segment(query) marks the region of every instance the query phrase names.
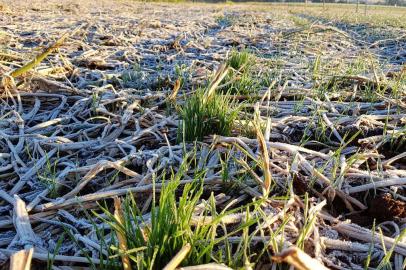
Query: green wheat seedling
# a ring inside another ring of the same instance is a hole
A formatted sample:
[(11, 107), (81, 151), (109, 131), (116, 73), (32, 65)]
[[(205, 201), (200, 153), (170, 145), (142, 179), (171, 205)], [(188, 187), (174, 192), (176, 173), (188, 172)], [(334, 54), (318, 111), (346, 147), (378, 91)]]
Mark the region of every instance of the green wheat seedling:
[[(92, 230), (98, 240), (97, 242), (100, 247), (98, 251), (99, 253), (99, 264), (96, 265), (93, 261), (89, 250), (83, 247), (83, 246), (73, 234), (69, 229), (65, 228), (65, 232), (69, 235), (70, 240), (78, 247), (80, 251), (88, 261), (89, 265), (89, 269), (96, 270), (123, 270), (118, 259), (117, 250), (115, 247), (118, 246), (118, 243), (114, 233), (111, 233), (111, 231), (103, 226), (99, 226), (96, 222), (97, 219), (100, 219), (100, 214), (93, 210), (90, 213), (82, 204), (81, 206), (82, 212), (91, 225)], [(103, 209), (108, 209), (106, 201)]]
[[(38, 176), (39, 181), (43, 186), (49, 190), (49, 197), (52, 198), (57, 198), (59, 195), (58, 191), (59, 185), (57, 177), (57, 167), (59, 159), (59, 153), (58, 151), (56, 160), (52, 163), (47, 153), (45, 153), (46, 157), (46, 161), (44, 169), (43, 169), (41, 173), (38, 167), (37, 170), (37, 178)], [(25, 152), (30, 159), (33, 160), (34, 158), (32, 155), (28, 146), (25, 147)]]
[[(224, 224), (221, 224), (221, 227), (224, 233), (223, 241), (221, 243), (222, 247), (216, 255), (216, 261), (220, 263), (222, 261), (234, 269), (238, 269), (241, 267), (253, 266), (251, 262), (257, 254), (253, 253), (251, 249), (253, 234), (249, 234), (249, 226), (241, 226), (240, 229), (242, 232), (240, 238), (238, 242), (233, 244), (229, 240), (229, 238), (232, 238), (233, 233), (228, 233), (227, 228)], [(250, 215), (249, 209), (247, 207), (246, 211), (245, 224), (251, 224), (256, 223), (256, 218)]]
[(235, 70), (242, 72), (247, 70), (252, 66), (254, 62), (254, 58), (253, 56), (248, 50), (238, 51), (234, 49), (235, 50), (232, 50), (228, 59), (227, 62), (228, 65)]
[(367, 257), (364, 264), (364, 270), (368, 270), (371, 262), (372, 254), (374, 250), (375, 246), (375, 226), (376, 228), (375, 222), (375, 218), (372, 225), (372, 230), (371, 228), (372, 234), (371, 241), (369, 245), (369, 248)]
[(385, 255), (381, 261), (376, 269), (381, 270), (388, 270), (392, 269), (392, 264), (390, 260), (394, 252), (394, 250), (398, 243), (403, 239), (406, 234), (406, 229), (403, 229), (400, 234), (396, 237), (394, 243), (390, 249), (388, 250), (387, 251), (384, 243), (383, 236), (384, 236), (382, 231), (379, 227), (379, 232), (381, 243), (381, 245)]
[(234, 49), (231, 52), (228, 58), (226, 63), (231, 69), (228, 73), (224, 81), (223, 85), (220, 86), (220, 90), (224, 93), (232, 95), (247, 95), (258, 92), (258, 91), (263, 83), (266, 83), (266, 81), (262, 81), (258, 78), (255, 77), (252, 71), (252, 68), (255, 62), (255, 57), (248, 50), (238, 51)]
[(389, 136), (385, 136), (384, 142), (388, 141), (390, 145), (390, 148), (394, 150), (395, 151), (399, 151), (402, 147), (406, 145), (406, 126), (403, 127), (399, 129), (394, 132), (392, 132)]
[(322, 64), (321, 57), (319, 54), (314, 61), (312, 67), (312, 74), (313, 80), (318, 80), (320, 79), (320, 75), (322, 67)]
[(196, 93), (187, 100), (181, 111), (182, 122), (179, 130), (180, 132), (180, 138), (182, 138), (186, 141), (196, 141), (194, 140), (202, 141), (205, 136), (215, 134), (227, 136), (230, 135), (234, 125), (234, 122), (237, 118), (239, 109), (235, 101), (234, 101), (229, 97), (218, 94), (214, 92), (211, 97), (207, 99), (203, 90), (199, 89)]
[[(351, 143), (356, 139), (361, 132), (362, 131), (358, 131), (355, 133), (347, 140), (348, 135), (343, 136), (344, 144), (340, 145), (340, 147), (335, 150), (332, 155), (331, 160), (333, 164), (331, 171), (331, 175), (333, 180), (332, 185), (334, 187), (339, 187), (341, 190), (341, 185), (344, 178), (344, 176), (348, 171), (350, 167), (349, 165), (352, 165), (356, 160), (356, 156), (354, 155), (347, 160), (346, 161), (347, 165), (345, 168), (341, 168), (341, 169), (340, 173), (339, 171), (340, 159), (342, 155), (342, 151)], [(329, 162), (328, 160), (323, 168), (327, 168), (330, 161), (329, 159)], [(339, 172), (339, 173), (337, 176), (337, 172)]]
[(224, 27), (229, 27), (233, 25), (234, 21), (234, 19), (230, 16), (224, 15), (220, 15), (215, 18), (217, 24), (221, 25), (219, 26), (226, 28)]
[[(248, 95), (257, 93), (258, 91), (261, 87), (261, 82), (256, 78), (254, 78), (252, 74), (248, 72), (244, 72), (243, 74), (239, 75), (232, 75), (232, 73), (230, 73), (231, 75), (225, 80), (229, 82), (227, 83), (226, 83), (224, 87), (221, 88), (222, 92), (232, 95)], [(234, 78), (231, 77), (234, 76), (238, 76)]]
[(291, 15), (293, 16), (290, 16), (290, 18), (295, 25), (297, 26), (309, 28), (309, 27), (311, 23), (308, 19), (302, 18), (295, 15)]
[[(209, 240), (215, 244), (211, 257), (216, 263), (223, 263), (234, 269), (239, 269), (248, 267), (249, 266), (254, 267), (263, 257), (269, 250), (269, 245), (276, 239), (266, 237), (264, 232), (259, 225), (266, 222), (269, 217), (260, 207), (264, 200), (261, 199), (232, 210), (224, 210), (218, 214), (216, 219), (217, 223), (217, 231), (221, 231), (221, 237), (215, 238), (216, 234), (213, 234), (213, 238)], [(221, 218), (232, 213), (237, 213), (240, 212), (245, 213), (244, 219), (238, 227), (231, 230), (221, 222)], [(264, 248), (257, 249), (253, 248), (254, 238), (258, 238), (259, 234), (263, 238)], [(214, 196), (210, 202), (211, 208), (210, 212), (215, 213), (216, 205), (215, 206)], [(280, 233), (284, 227), (284, 223), (273, 236), (280, 235)], [(253, 232), (251, 228), (257, 228)], [(233, 238), (233, 242), (229, 240)]]
[[(248, 228), (255, 226), (259, 221), (258, 217), (248, 215), (248, 209), (258, 209), (264, 201), (260, 200), (231, 210), (226, 207), (219, 214), (214, 196), (212, 193), (204, 210), (199, 216), (194, 216), (194, 212), (203, 192), (203, 182), (204, 172), (195, 174), (195, 182), (185, 185), (179, 198), (177, 194), (179, 190), (181, 177), (189, 167), (189, 162), (185, 162), (176, 174), (172, 174), (169, 180), (164, 180), (157, 199), (157, 192), (153, 190), (153, 202), (150, 213), (143, 216), (133, 195), (129, 195), (122, 203), (122, 220), (117, 219), (117, 215), (111, 213), (107, 205), (102, 208), (102, 215), (93, 212), (100, 219), (107, 223), (113, 233), (113, 240), (125, 236), (125, 250), (119, 241), (113, 241), (107, 246), (104, 241), (103, 246), (108, 248), (110, 256), (102, 259), (101, 263), (106, 266), (111, 266), (115, 269), (123, 269), (120, 265), (120, 258), (127, 257), (134, 269), (162, 269), (184, 245), (190, 244), (192, 249), (182, 263), (182, 265), (193, 265), (206, 263), (214, 261), (240, 267), (254, 255), (250, 249), (251, 242), (248, 233)], [(231, 215), (244, 212), (244, 208), (247, 214), (244, 221), (230, 231), (223, 223), (223, 219)], [(228, 237), (242, 235), (241, 241), (236, 244), (228, 243)], [(98, 237), (104, 239), (103, 234), (98, 230)], [(236, 247), (238, 252), (236, 256), (231, 253)], [(218, 233), (221, 227), (224, 233)], [(210, 219), (205, 218), (210, 215)]]
[(315, 215), (311, 215), (309, 212), (309, 200), (308, 193), (305, 193), (304, 202), (305, 207), (304, 210), (304, 222), (303, 227), (300, 232), (296, 242), (297, 247), (301, 248), (299, 249), (304, 249), (305, 240), (308, 238), (314, 225), (316, 221), (317, 216)]
[(189, 81), (192, 77), (192, 75), (189, 69), (189, 67), (184, 64), (180, 65), (176, 64), (175, 67), (175, 78), (180, 81), (180, 89), (185, 84), (189, 82)]
[(56, 244), (55, 249), (53, 254), (48, 254), (47, 262), (47, 266), (46, 269), (49, 270), (53, 269), (53, 265), (54, 265), (55, 258), (63, 244), (63, 242), (65, 239), (65, 233), (62, 233), (62, 234), (59, 238)]
[(37, 174), (39, 180), (41, 184), (47, 188), (48, 188), (49, 192), (49, 197), (52, 198), (56, 198), (59, 196), (58, 189), (57, 168), (59, 157), (59, 152), (54, 162), (51, 162), (50, 157), (49, 159), (47, 153), (46, 156), (47, 157), (44, 169), (42, 172)]
[(211, 226), (210, 224), (203, 224), (193, 227), (191, 221), (193, 213), (203, 191), (201, 179), (204, 174), (196, 175), (196, 182), (185, 186), (181, 195), (178, 199), (176, 193), (179, 186), (180, 178), (184, 171), (184, 167), (175, 175), (173, 175), (169, 181), (165, 182), (160, 192), (159, 200), (155, 201), (155, 194), (152, 206), (149, 220), (145, 220), (140, 211), (134, 197), (130, 195), (122, 202), (123, 219), (122, 223), (117, 220), (117, 217), (110, 213), (107, 208), (103, 208), (103, 212), (107, 217), (105, 220), (110, 226), (116, 235), (123, 235), (127, 243), (127, 250), (122, 250), (117, 246), (111, 248), (117, 253), (115, 258), (124, 254), (130, 259), (131, 263), (139, 269), (162, 269), (169, 261), (182, 247), (188, 243), (192, 245), (192, 249), (184, 264), (192, 263), (189, 258), (193, 258), (194, 264), (199, 257), (203, 263), (209, 257), (204, 255), (212, 251), (205, 245), (199, 245), (198, 241), (206, 238)]
[(96, 115), (96, 111), (99, 105), (101, 99), (99, 95), (98, 91), (94, 91), (93, 93), (92, 91), (91, 102), (91, 111), (92, 111), (94, 115)]

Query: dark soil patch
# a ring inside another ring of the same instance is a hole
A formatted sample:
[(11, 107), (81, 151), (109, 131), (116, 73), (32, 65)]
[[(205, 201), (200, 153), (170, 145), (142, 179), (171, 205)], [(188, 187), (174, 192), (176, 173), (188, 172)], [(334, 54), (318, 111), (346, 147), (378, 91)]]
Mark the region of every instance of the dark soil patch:
[(385, 193), (370, 199), (368, 205), (368, 209), (364, 211), (360, 212), (352, 213), (347, 216), (352, 222), (362, 226), (368, 227), (372, 227), (374, 220), (379, 223), (381, 222), (394, 220), (400, 218), (406, 218), (406, 203), (402, 201), (393, 199), (391, 194)]

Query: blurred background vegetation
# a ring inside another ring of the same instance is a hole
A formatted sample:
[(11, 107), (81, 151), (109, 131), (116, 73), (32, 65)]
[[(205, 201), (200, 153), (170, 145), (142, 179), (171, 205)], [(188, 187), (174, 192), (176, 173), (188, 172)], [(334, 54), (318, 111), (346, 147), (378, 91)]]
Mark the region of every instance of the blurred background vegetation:
[[(286, 3), (290, 2), (301, 3), (335, 3), (356, 4), (380, 5), (401, 6), (406, 6), (406, 0), (251, 0), (253, 1), (247, 0), (235, 0), (231, 1), (227, 0), (168, 0), (165, 2), (199, 2), (216, 3), (237, 2), (235, 3), (248, 2), (255, 2)], [(148, 2), (159, 2), (165, 0), (142, 0)]]

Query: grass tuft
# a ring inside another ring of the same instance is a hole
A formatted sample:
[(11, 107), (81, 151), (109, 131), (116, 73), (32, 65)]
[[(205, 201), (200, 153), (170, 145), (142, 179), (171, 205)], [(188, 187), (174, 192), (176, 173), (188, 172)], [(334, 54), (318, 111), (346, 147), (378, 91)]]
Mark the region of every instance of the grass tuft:
[(234, 102), (230, 98), (217, 93), (213, 93), (210, 98), (206, 99), (205, 92), (200, 88), (191, 98), (187, 100), (181, 111), (182, 122), (180, 130), (182, 137), (185, 141), (194, 141), (196, 140), (201, 141), (206, 136), (214, 134), (226, 136), (230, 135), (238, 115), (238, 109)]
[(253, 65), (254, 61), (253, 55), (247, 50), (239, 51), (235, 50), (232, 50), (229, 57), (227, 61), (227, 64), (235, 70), (241, 71), (242, 72), (247, 70)]
[(249, 95), (253, 93), (256, 93), (261, 86), (261, 80), (255, 77), (252, 71), (253, 66), (255, 57), (248, 50), (238, 51), (234, 49), (231, 52), (229, 57), (226, 62), (230, 69), (230, 70), (225, 78), (225, 83), (220, 86), (220, 90), (224, 93), (232, 95)]
[[(127, 265), (127, 269), (161, 269), (185, 246), (190, 244), (191, 249), (183, 261), (182, 265), (190, 265), (209, 262), (214, 245), (213, 240), (216, 226), (211, 222), (217, 222), (216, 220), (205, 222), (193, 222), (193, 214), (203, 192), (202, 179), (204, 172), (196, 173), (195, 182), (185, 185), (180, 195), (178, 191), (181, 177), (187, 168), (188, 164), (184, 163), (178, 172), (172, 175), (168, 181), (164, 182), (159, 194), (159, 199), (156, 200), (154, 191), (154, 198), (150, 213), (143, 216), (133, 196), (129, 195), (118, 208), (117, 198), (115, 214), (110, 213), (108, 207), (102, 208), (103, 214), (108, 217), (103, 218), (119, 240), (112, 244), (109, 249), (116, 253), (109, 257), (109, 265), (118, 265), (120, 256), (123, 264)], [(116, 214), (119, 208), (120, 214)]]

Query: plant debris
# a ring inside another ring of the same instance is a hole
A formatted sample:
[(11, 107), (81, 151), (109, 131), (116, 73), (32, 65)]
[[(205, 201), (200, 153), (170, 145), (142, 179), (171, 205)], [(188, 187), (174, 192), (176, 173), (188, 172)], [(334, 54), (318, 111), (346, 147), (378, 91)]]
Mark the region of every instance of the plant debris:
[(72, 269), (84, 265), (93, 269), (223, 269), (277, 269), (284, 261), (302, 269), (362, 269), (405, 269), (406, 245), (406, 162), (406, 37), (403, 8), (370, 7), (368, 16), (356, 13), (353, 5), (333, 5), (203, 4), (171, 4), (128, 1), (33, 1), (5, 1), (0, 6), (0, 70), (2, 82), (0, 96), (0, 261), (4, 267), (18, 261), (35, 269)]

